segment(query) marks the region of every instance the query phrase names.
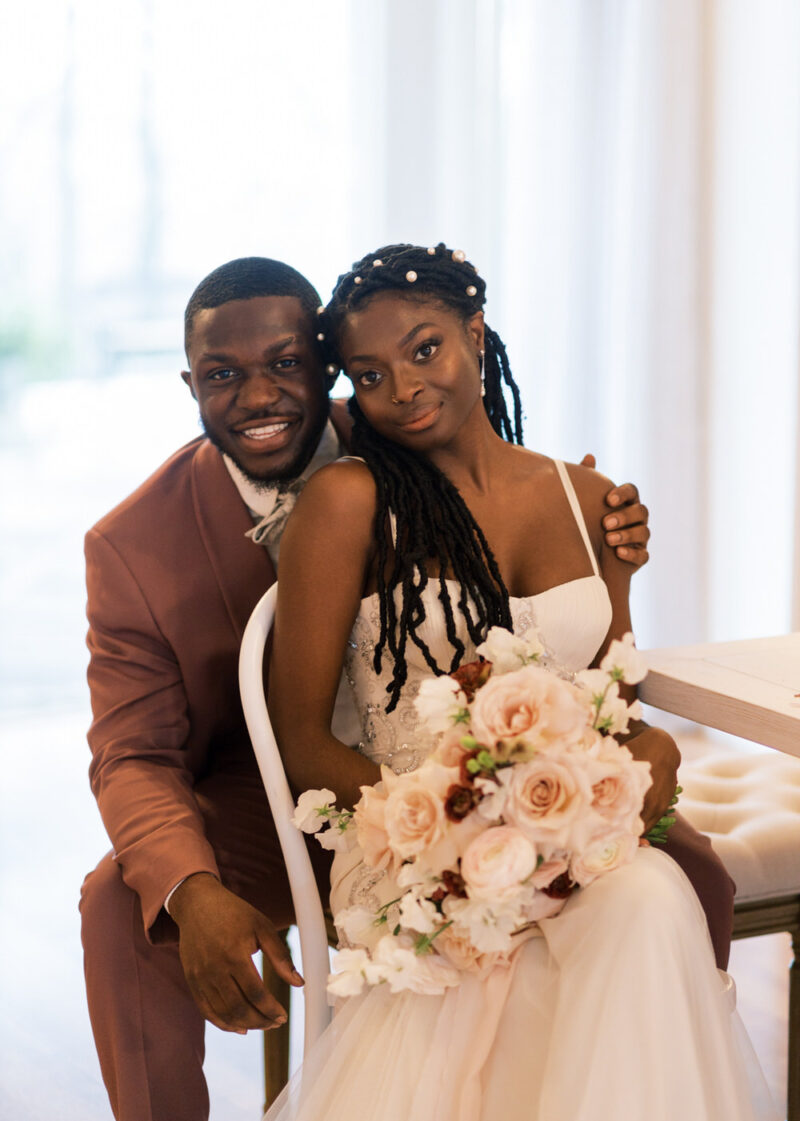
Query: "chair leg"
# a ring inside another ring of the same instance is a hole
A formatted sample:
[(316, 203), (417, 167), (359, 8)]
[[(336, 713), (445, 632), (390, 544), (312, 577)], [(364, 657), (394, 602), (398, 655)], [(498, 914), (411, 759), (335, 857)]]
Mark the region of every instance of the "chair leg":
[(277, 975), (266, 958), (262, 956), (262, 966), (265, 983), (270, 992), (286, 1010), (287, 1020), (283, 1026), (264, 1032), (265, 1109), (269, 1107), (278, 1096), (288, 1080), (289, 1065), (290, 1017), (290, 985)]
[(787, 1121), (800, 1121), (800, 928), (795, 928), (792, 932), (793, 959), (789, 973), (788, 1075)]

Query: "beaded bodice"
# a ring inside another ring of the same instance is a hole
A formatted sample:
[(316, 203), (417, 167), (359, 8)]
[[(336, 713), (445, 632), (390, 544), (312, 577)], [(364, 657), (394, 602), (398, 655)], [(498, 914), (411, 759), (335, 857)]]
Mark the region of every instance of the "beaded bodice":
[[(409, 641), (406, 651), (408, 679), (395, 710), (386, 713), (387, 694), (386, 687), (392, 677), (389, 658), (385, 656), (380, 674), (375, 672), (373, 658), (380, 631), (378, 598), (376, 594), (362, 600), (345, 655), (345, 672), (361, 722), (360, 751), (377, 763), (387, 765), (397, 773), (415, 769), (433, 748), (432, 738), (419, 723), (414, 703), (421, 681), (431, 673), (420, 650)], [(555, 660), (569, 672), (588, 667), (606, 635), (611, 619), (611, 607), (606, 586), (597, 574), (564, 583), (532, 597), (510, 599), (514, 632), (523, 636), (536, 630)], [(444, 611), (438, 597), (438, 582), (431, 582), (423, 592), (426, 616), (418, 630), (440, 667), (449, 666), (453, 651), (446, 636)], [(465, 663), (478, 657), (463, 619), (455, 609), (456, 627), (465, 648)]]

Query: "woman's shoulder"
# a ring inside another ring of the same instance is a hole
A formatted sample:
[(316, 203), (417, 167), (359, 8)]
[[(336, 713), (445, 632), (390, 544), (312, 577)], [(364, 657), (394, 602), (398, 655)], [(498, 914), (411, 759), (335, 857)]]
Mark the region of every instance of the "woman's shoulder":
[(375, 515), (377, 490), (374, 479), (363, 460), (352, 457), (343, 457), (317, 470), (307, 482), (297, 502), (297, 511), (300, 516), (312, 516), (319, 512), (332, 519), (349, 518), (358, 520), (367, 519), (371, 522)]

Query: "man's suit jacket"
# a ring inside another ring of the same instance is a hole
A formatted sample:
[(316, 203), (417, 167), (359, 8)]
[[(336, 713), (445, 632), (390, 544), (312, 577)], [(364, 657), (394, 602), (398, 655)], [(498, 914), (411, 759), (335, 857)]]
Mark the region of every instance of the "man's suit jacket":
[[(140, 896), (145, 927), (149, 932), (170, 889), (186, 875), (202, 871), (218, 874), (214, 852), (207, 839), (192, 787), (222, 760), (253, 759), (239, 699), (237, 669), (241, 636), (254, 605), (277, 576), (266, 550), (244, 536), (253, 523), (217, 449), (206, 439), (198, 438), (176, 452), (142, 486), (89, 530), (85, 542), (87, 577), (90, 661), (88, 675), (92, 701), (90, 780), (126, 884)], [(348, 430), (343, 407), (334, 402), (331, 415), (341, 436)]]

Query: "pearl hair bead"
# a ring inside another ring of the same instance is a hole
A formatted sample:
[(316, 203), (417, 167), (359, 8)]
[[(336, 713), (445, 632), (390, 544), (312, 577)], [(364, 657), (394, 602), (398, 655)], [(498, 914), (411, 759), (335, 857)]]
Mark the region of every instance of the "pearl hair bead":
[(320, 332), (316, 336), (318, 341), (324, 341), (325, 337), (324, 333)]
[(373, 261), (373, 267), (380, 267), (383, 265), (383, 261), (381, 259), (377, 259)]
[(436, 248), (434, 247), (430, 247), (428, 248), (427, 249), (427, 254), (432, 256), (436, 254)]
[(359, 285), (363, 282), (361, 276), (355, 276), (354, 279), (354, 284)]
[(413, 270), (409, 270), (405, 275), (406, 280), (411, 283), (415, 282), (417, 279), (417, 273)]
[(477, 288), (473, 285), (469, 285), (466, 289), (466, 294), (471, 297), (477, 296)]
[(326, 367), (326, 373), (332, 376), (338, 372), (337, 367), (333, 364), (328, 364)]
[(464, 250), (455, 250), (452, 254), (452, 259), (460, 263), (464, 262), (466, 256)]
[(323, 314), (325, 309), (324, 306), (325, 305), (321, 305), (317, 307), (316, 312), (318, 316)]

